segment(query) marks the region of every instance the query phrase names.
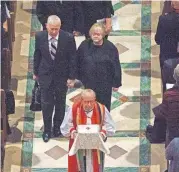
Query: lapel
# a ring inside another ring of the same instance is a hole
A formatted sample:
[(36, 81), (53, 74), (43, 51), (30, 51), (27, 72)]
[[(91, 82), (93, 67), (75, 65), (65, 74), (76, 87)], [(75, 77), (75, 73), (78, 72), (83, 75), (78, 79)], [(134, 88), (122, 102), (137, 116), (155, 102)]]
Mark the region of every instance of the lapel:
[[(66, 47), (65, 39), (66, 41), (65, 36), (65, 35), (62, 30), (60, 30), (59, 35), (57, 49), (55, 59), (56, 61), (58, 57), (62, 55), (62, 51), (64, 50), (65, 45)], [(43, 51), (46, 51), (46, 55), (47, 53), (50, 59), (51, 60), (53, 61), (51, 57), (51, 55), (49, 49), (48, 33), (46, 30), (45, 32), (42, 44)]]

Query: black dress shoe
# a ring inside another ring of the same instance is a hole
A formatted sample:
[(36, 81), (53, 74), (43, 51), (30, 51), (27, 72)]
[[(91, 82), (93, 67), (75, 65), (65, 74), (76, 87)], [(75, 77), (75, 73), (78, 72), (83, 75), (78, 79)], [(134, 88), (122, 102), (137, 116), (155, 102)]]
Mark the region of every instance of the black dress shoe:
[(60, 130), (54, 130), (53, 132), (53, 136), (56, 137), (58, 137), (62, 135)]
[(42, 137), (44, 142), (48, 142), (49, 141), (51, 137), (49, 133), (43, 133)]

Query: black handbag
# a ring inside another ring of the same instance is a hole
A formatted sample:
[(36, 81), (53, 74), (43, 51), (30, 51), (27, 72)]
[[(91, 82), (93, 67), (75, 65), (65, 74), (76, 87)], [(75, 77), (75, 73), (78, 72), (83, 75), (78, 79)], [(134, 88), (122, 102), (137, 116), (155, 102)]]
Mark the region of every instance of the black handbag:
[(6, 99), (5, 97), (6, 109), (6, 113), (7, 115), (12, 114), (16, 113), (15, 112), (15, 100), (13, 92), (10, 90), (5, 90), (5, 93), (6, 97), (5, 95)]
[(162, 70), (162, 74), (164, 83), (168, 83), (175, 84), (176, 82), (174, 78), (173, 77), (174, 70), (177, 65), (178, 63), (179, 65), (179, 56), (178, 58), (170, 59), (164, 61), (163, 69)]
[(36, 81), (34, 85), (34, 87), (32, 91), (32, 99), (30, 107), (31, 112), (32, 111), (41, 111), (41, 94), (40, 87), (37, 81)]

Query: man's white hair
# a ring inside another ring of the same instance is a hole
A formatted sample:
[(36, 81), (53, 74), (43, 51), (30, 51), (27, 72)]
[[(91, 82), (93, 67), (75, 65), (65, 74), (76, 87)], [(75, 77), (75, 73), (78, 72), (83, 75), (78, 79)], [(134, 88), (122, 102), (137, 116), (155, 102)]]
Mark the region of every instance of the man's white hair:
[(175, 80), (176, 80), (177, 83), (179, 83), (179, 63), (174, 70), (174, 75), (173, 75)]
[(60, 24), (61, 26), (61, 21), (59, 17), (55, 15), (50, 15), (52, 16), (49, 16), (47, 20), (47, 24), (50, 24), (55, 25)]
[(95, 92), (91, 89), (84, 89), (81, 93), (81, 98), (83, 98), (88, 96), (92, 96), (96, 97), (96, 96)]

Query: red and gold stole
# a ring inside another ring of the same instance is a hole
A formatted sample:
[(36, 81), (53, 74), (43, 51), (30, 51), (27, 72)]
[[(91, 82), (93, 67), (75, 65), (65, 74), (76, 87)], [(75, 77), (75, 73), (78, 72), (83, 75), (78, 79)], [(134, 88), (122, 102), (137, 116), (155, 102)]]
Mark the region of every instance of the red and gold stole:
[[(82, 105), (81, 101), (77, 101), (79, 102), (74, 103), (72, 108), (73, 124), (74, 128), (73, 128), (69, 131), (71, 132), (74, 130), (76, 130), (77, 125), (85, 125), (87, 121), (87, 117), (83, 108)], [(102, 129), (102, 128), (105, 112), (105, 106), (97, 102), (96, 102), (94, 106), (93, 113), (91, 119), (91, 123), (94, 124), (99, 124), (101, 127), (101, 131)], [(78, 161), (75, 155), (73, 156), (69, 156), (68, 159), (68, 172), (75, 172), (79, 171), (78, 169), (78, 165), (79, 165)], [(99, 167), (102, 162), (100, 162), (100, 159), (102, 158), (99, 157), (100, 155), (99, 151), (95, 150), (93, 150), (93, 164), (94, 172), (99, 172)], [(73, 139), (70, 139), (69, 147), (69, 151), (73, 143)], [(103, 132), (105, 132), (104, 130)]]

